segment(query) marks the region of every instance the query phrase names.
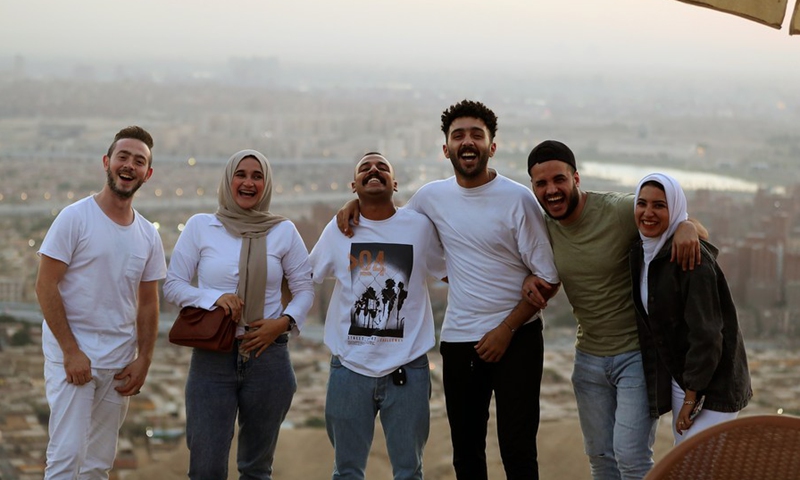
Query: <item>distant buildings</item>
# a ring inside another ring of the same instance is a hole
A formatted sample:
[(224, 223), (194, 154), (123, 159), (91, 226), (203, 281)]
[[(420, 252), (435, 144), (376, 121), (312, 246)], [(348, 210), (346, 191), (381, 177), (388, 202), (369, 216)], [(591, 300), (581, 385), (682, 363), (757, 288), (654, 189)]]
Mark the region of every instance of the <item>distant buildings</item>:
[(690, 200), (690, 212), (708, 224), (712, 242), (720, 248), (719, 262), (725, 272), (741, 317), (743, 329), (752, 336), (768, 337), (777, 335), (794, 337), (800, 334), (800, 183), (785, 190), (760, 188), (749, 203), (745, 202), (734, 205), (724, 195), (699, 192), (694, 201)]

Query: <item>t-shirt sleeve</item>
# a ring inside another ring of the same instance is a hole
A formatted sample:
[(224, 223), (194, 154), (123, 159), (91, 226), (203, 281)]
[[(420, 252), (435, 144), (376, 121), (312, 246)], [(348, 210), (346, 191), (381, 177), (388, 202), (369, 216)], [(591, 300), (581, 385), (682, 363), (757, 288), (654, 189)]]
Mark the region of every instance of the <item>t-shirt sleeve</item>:
[(437, 232), (433, 224), (426, 218), (426, 223), (425, 228), (427, 232), (428, 242), (427, 240), (428, 247), (425, 252), (426, 256), (426, 266), (427, 274), (437, 279), (441, 279), (447, 276), (445, 259), (443, 247), (440, 240)]
[(635, 200), (635, 194), (620, 194), (616, 203), (616, 209), (619, 223), (622, 230), (620, 232), (630, 239), (629, 244), (639, 240), (638, 229), (636, 225), (634, 214)]
[(37, 253), (54, 259), (69, 265), (72, 260), (72, 256), (76, 248), (82, 225), (77, 216), (74, 208), (63, 209), (53, 222), (46, 235), (40, 248)]
[(153, 227), (152, 232), (152, 239), (150, 253), (148, 257), (142, 277), (142, 281), (152, 281), (165, 279), (166, 273), (166, 263), (163, 245), (161, 238), (157, 230)]
[(427, 204), (428, 199), (427, 190), (425, 185), (418, 190), (414, 194), (402, 208), (407, 208), (423, 215), (427, 215), (425, 208)]
[(543, 214), (534, 198), (524, 198), (523, 202), (524, 210), (518, 230), (518, 244), (523, 261), (531, 272), (535, 275), (551, 284), (560, 283), (554, 260), (553, 252)]

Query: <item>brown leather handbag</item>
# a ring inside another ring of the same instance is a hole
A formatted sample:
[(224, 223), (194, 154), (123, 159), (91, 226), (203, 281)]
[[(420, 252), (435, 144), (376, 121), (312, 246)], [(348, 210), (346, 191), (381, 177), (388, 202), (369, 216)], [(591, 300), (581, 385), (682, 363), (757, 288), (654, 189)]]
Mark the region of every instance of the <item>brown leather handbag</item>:
[(236, 322), (233, 322), (231, 316), (225, 313), (225, 309), (217, 308), (210, 310), (194, 307), (183, 307), (180, 312), (169, 332), (169, 340), (172, 344), (222, 352), (228, 352), (232, 350), (235, 338)]

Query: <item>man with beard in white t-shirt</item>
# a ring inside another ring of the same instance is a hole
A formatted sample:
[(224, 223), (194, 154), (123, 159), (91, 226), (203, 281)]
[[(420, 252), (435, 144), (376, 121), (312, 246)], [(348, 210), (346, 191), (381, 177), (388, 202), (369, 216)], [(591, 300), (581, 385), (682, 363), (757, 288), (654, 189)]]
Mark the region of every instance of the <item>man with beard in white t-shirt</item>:
[(357, 163), (352, 188), (357, 195), (362, 218), (360, 226), (352, 239), (340, 234), (334, 218), (326, 227), (310, 255), (314, 281), (320, 283), (327, 277), (334, 277), (336, 282), (326, 316), (324, 342), (332, 351), (331, 369), (327, 392), (325, 415), (328, 434), (335, 451), (333, 479), (363, 478), (372, 441), (376, 412), (380, 412), (387, 448), (395, 479), (423, 479), (422, 456), (429, 432), (430, 373), (427, 353), (435, 344), (434, 324), (427, 284), (428, 278), (442, 278), (446, 275), (442, 250), (432, 224), (425, 216), (408, 209), (397, 210), (392, 197), (397, 185), (391, 165), (381, 153), (369, 152)]
[(142, 128), (133, 125), (118, 132), (102, 161), (108, 182), (100, 192), (69, 205), (60, 212), (47, 233), (39, 251), (40, 259), (36, 291), (44, 318), (42, 340), (45, 363), (46, 396), (51, 410), (45, 479), (107, 479), (115, 457), (119, 429), (126, 415), (130, 396), (138, 394), (144, 383), (152, 358), (158, 327), (158, 280), (165, 278), (166, 266), (162, 243), (156, 227), (132, 208), (133, 195), (152, 175), (152, 136)]

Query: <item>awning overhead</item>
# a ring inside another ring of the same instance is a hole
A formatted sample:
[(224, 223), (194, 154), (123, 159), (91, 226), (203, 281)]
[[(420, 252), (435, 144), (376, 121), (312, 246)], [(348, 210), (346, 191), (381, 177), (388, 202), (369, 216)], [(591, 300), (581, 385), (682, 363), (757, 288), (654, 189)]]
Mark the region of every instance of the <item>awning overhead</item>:
[[(787, 6), (787, 0), (678, 0), (683, 2), (704, 7), (740, 16), (747, 19), (752, 20), (777, 29), (781, 28), (785, 17)], [(790, 26), (789, 34), (800, 34), (800, 0), (797, 0), (797, 4), (795, 5), (793, 17)]]

